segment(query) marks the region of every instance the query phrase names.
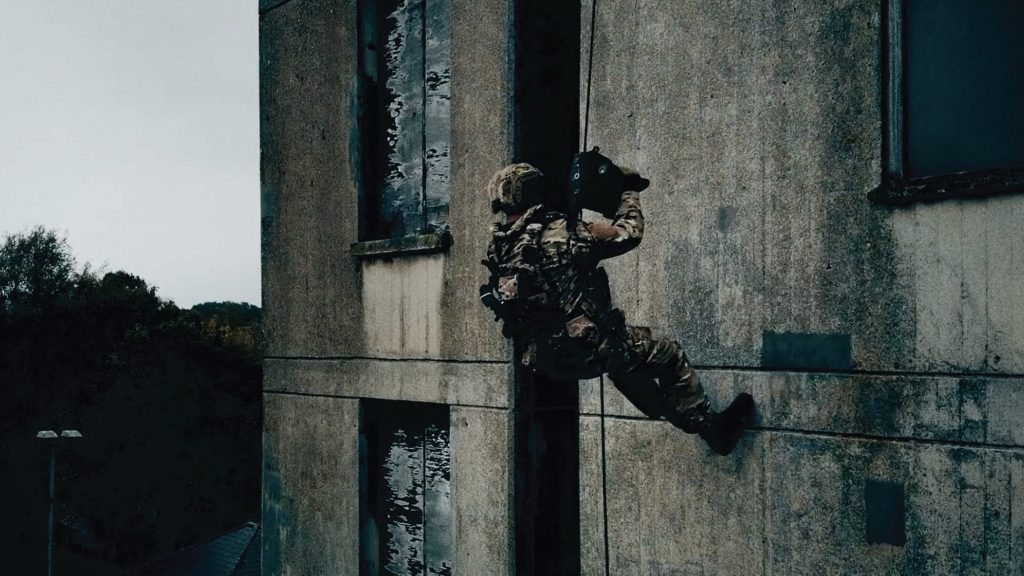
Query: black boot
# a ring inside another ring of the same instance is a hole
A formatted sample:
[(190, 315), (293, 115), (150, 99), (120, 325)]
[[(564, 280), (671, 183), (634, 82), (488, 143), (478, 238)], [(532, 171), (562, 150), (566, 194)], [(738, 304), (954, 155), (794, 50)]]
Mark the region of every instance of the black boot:
[(705, 441), (711, 450), (720, 455), (728, 455), (733, 451), (743, 432), (752, 422), (754, 402), (752, 396), (747, 393), (740, 393), (724, 411), (712, 414), (710, 419), (698, 432), (699, 436)]

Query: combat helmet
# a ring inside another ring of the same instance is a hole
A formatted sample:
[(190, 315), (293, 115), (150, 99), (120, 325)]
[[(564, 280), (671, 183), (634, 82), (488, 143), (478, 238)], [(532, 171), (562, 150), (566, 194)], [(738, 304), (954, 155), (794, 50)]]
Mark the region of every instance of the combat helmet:
[(535, 205), (543, 202), (543, 174), (535, 167), (526, 163), (516, 163), (505, 167), (497, 171), (487, 185), (487, 191), (491, 201), (491, 208), (494, 213), (502, 212), (506, 214), (515, 214)]

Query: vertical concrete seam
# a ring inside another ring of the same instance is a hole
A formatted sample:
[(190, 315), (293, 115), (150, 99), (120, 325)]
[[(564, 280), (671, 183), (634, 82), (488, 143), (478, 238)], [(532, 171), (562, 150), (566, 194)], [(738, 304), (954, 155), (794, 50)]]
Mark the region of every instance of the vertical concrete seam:
[(983, 500), (981, 513), (982, 515), (982, 530), (983, 536), (981, 544), (981, 565), (984, 566), (985, 573), (990, 573), (989, 566), (989, 545), (990, 541), (989, 534), (989, 507), (990, 485), (991, 471), (994, 466), (995, 455), (990, 455), (983, 458), (982, 479), (982, 490)]
[(958, 432), (957, 436), (962, 440), (964, 440), (965, 421), (964, 412), (964, 382), (962, 379), (957, 382), (957, 428)]
[(505, 437), (508, 467), (506, 473), (506, 516), (507, 520), (506, 533), (506, 560), (507, 572), (509, 576), (517, 574), (516, 557), (516, 504), (517, 496), (515, 487), (516, 465), (516, 455), (515, 438), (518, 433), (515, 415), (515, 409), (510, 398), (510, 406), (506, 414), (508, 435)]
[(1010, 533), (1010, 548), (1009, 559), (1011, 566), (1014, 562), (1014, 475), (1014, 467), (1013, 462), (1011, 459), (1007, 476), (1007, 493), (1010, 497), (1010, 501), (1007, 507), (1007, 526)]
[[(991, 338), (991, 324), (989, 308), (989, 284), (990, 276), (989, 267), (990, 243), (987, 225), (983, 229), (983, 239), (985, 248), (984, 255), (984, 307), (985, 329), (984, 358), (982, 364), (982, 369), (987, 370), (990, 368), (990, 360), (991, 352), (990, 348)], [(992, 208), (992, 203), (987, 200), (985, 201), (986, 217)]]
[(965, 489), (966, 479), (964, 478), (965, 470), (962, 461), (958, 464), (957, 471), (958, 477), (955, 483), (957, 502), (957, 535), (953, 545), (959, 552), (956, 556), (957, 574), (964, 574), (964, 557), (965, 537), (964, 514), (964, 504), (963, 497)]
[[(1018, 269), (1017, 263), (1018, 255), (1017, 251), (1015, 249), (1016, 244), (1013, 241), (1009, 242), (1010, 252), (1010, 266), (1011, 274)], [(1017, 311), (1019, 307), (1012, 306), (1010, 309), (1011, 321), (1010, 326), (1015, 328), (1018, 324), (1017, 318), (1019, 316)], [(1016, 204), (1018, 215), (1021, 211), (1021, 203)], [(1016, 221), (1020, 221), (1019, 217)]]
[(965, 207), (963, 201), (958, 201), (959, 223), (959, 236), (960, 244), (958, 253), (959, 259), (959, 297), (958, 316), (960, 327), (960, 357), (959, 361), (961, 366), (969, 366), (972, 364), (965, 351), (966, 328), (965, 307), (970, 305), (967, 298), (967, 285), (965, 274), (964, 216)]
[(761, 461), (762, 471), (762, 555), (762, 575), (767, 576), (769, 573), (768, 567), (772, 544), (769, 536), (770, 514), (770, 508), (768, 500), (768, 487), (770, 480), (770, 470), (768, 466), (768, 452), (772, 439), (771, 434), (763, 434), (764, 441), (762, 447)]
[(913, 342), (912, 355), (915, 365), (919, 365), (920, 360), (919, 351), (919, 333), (920, 316), (919, 303), (921, 291), (918, 284), (919, 280), (918, 268), (920, 235), (920, 220), (919, 205), (915, 205), (912, 210), (912, 237), (911, 242), (913, 269), (914, 278), (912, 279), (913, 287)]

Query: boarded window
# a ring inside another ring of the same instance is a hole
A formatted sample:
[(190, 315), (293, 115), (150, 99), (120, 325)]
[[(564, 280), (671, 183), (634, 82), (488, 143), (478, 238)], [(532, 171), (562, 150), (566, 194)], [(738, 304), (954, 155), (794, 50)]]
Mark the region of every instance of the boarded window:
[(362, 239), (394, 238), (443, 230), (446, 225), (450, 192), (450, 137), (451, 125), (450, 94), (451, 60), (451, 0), (363, 0), (360, 5), (361, 64), (364, 102), (362, 129), (363, 176), (362, 181)]
[(452, 575), (452, 555), (450, 489), (449, 413), (448, 406), (406, 402), (364, 401), (363, 430), (361, 564), (361, 573), (368, 575), (410, 576)]

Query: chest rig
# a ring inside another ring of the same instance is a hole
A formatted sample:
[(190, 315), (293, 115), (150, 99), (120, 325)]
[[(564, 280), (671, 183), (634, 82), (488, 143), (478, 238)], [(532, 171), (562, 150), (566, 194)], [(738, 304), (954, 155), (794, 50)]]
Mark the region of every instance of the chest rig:
[(511, 337), (548, 330), (564, 321), (557, 290), (545, 272), (545, 256), (541, 248), (541, 238), (547, 225), (554, 221), (565, 217), (561, 213), (543, 210), (541, 206), (535, 206), (527, 211), (520, 219), (508, 226), (496, 225), (492, 228), (492, 237), (487, 256), (482, 262), (490, 272), (488, 282), (480, 286), (480, 298), (482, 303), (495, 313), (495, 320), (503, 321), (503, 335)]
[(590, 264), (590, 233), (562, 213), (533, 207), (510, 226), (494, 225), (487, 258), (481, 262), (491, 271), (488, 282), (480, 287), (481, 302), (495, 313), (495, 320), (503, 320), (503, 332), (506, 337), (523, 335), (534, 336), (555, 334), (564, 330), (568, 319), (583, 312), (591, 315), (608, 307), (607, 278), (602, 269)]

